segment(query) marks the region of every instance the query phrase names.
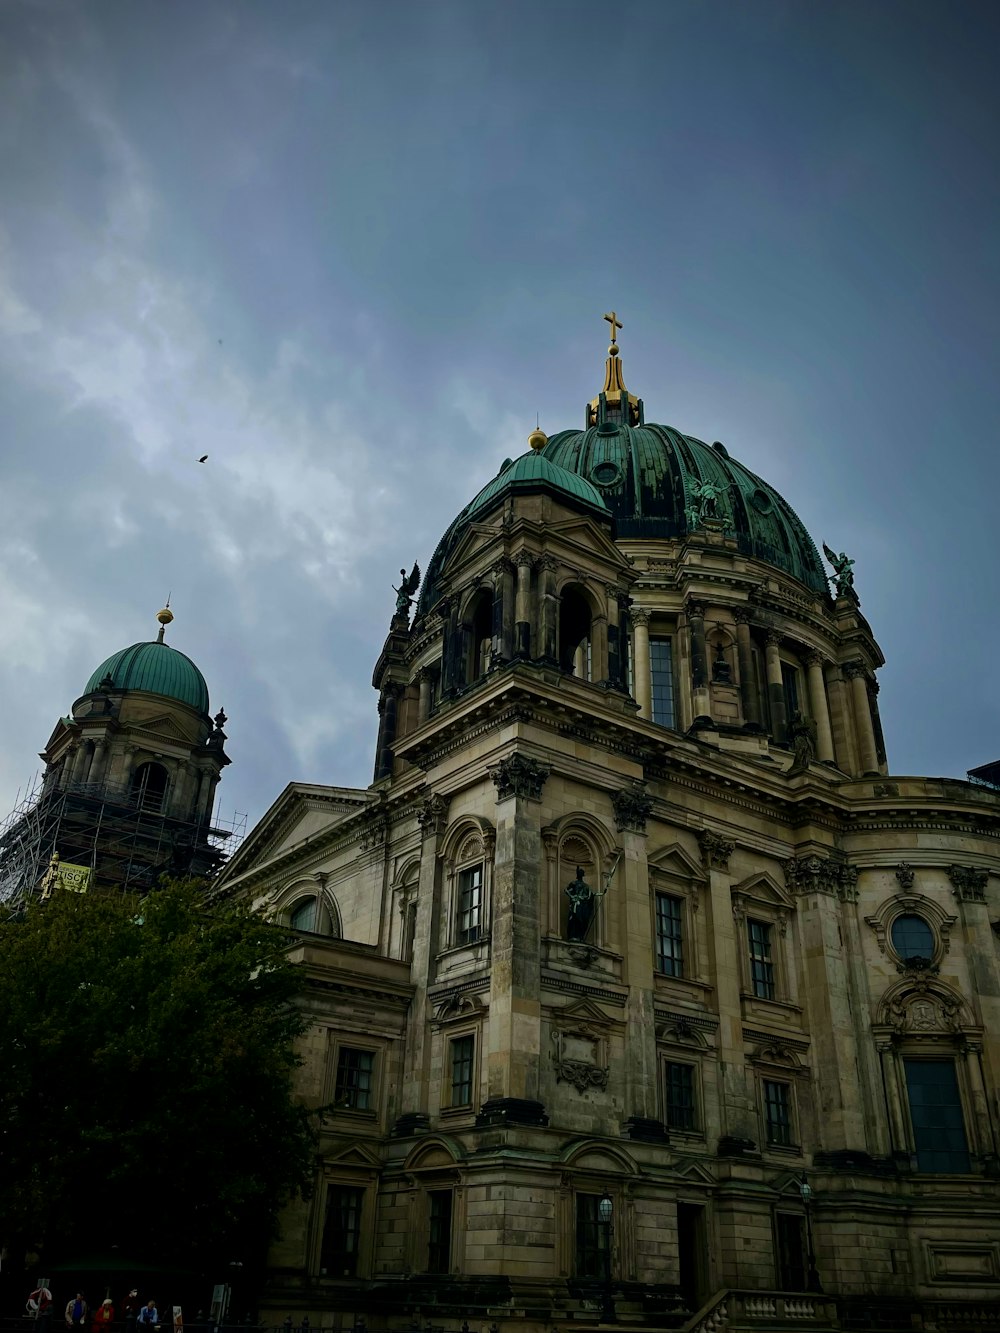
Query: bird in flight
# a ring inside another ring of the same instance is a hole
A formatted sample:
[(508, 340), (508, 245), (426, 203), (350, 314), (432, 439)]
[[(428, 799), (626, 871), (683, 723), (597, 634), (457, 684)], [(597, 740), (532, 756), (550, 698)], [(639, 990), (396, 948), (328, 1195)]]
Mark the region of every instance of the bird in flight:
[(206, 462), (208, 458), (208, 454), (206, 454), (201, 456), (197, 461), (202, 464)]

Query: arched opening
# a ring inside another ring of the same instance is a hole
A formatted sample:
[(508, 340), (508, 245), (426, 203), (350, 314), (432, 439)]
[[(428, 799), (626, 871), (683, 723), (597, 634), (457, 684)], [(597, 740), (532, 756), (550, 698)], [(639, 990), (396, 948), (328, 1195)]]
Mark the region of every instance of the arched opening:
[(167, 789), (168, 777), (166, 769), (158, 763), (148, 762), (139, 766), (132, 775), (130, 793), (132, 800), (143, 810), (158, 812), (162, 809)]
[(296, 902), (290, 913), (289, 922), (292, 929), (305, 932), (316, 933), (318, 920), (318, 901), (316, 897), (306, 897)]
[(590, 604), (582, 589), (575, 585), (569, 585), (563, 590), (560, 602), (559, 629), (559, 662), (561, 670), (585, 680), (592, 679), (592, 617)]
[(484, 676), (488, 671), (491, 664), (493, 643), (493, 597), (490, 589), (482, 589), (477, 594), (468, 609), (466, 620), (468, 630), (467, 653), (467, 676), (466, 683), (470, 684)]

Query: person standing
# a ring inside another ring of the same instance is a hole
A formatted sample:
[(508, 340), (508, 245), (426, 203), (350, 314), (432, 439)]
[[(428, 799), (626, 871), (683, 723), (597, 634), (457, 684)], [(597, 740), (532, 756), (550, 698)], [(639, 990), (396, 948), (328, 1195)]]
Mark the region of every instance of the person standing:
[(79, 1327), (84, 1327), (87, 1319), (88, 1307), (83, 1293), (78, 1291), (74, 1299), (68, 1302), (65, 1311), (65, 1321), (68, 1328)]
[(111, 1297), (106, 1297), (102, 1303), (94, 1312), (92, 1323), (92, 1333), (109, 1333), (115, 1318), (115, 1313)]

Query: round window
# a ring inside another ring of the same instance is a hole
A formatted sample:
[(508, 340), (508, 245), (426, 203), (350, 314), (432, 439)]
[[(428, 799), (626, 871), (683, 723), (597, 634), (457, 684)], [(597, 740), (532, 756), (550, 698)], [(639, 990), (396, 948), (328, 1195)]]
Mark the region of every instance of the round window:
[(933, 932), (927, 922), (920, 916), (908, 914), (897, 917), (891, 926), (891, 937), (893, 948), (903, 961), (923, 959), (930, 961), (935, 951), (935, 941)]
[(620, 480), (621, 472), (617, 465), (609, 461), (605, 461), (598, 464), (592, 469), (591, 476), (596, 483), (603, 486), (612, 486)]
[(751, 503), (756, 510), (762, 514), (766, 514), (770, 512), (772, 508), (772, 503), (768, 494), (762, 488), (756, 488), (750, 497)]

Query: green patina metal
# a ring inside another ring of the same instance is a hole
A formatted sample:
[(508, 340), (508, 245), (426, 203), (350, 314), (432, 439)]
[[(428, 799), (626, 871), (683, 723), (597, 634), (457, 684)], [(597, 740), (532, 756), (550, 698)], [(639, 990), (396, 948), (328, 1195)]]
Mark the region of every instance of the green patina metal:
[(816, 592), (826, 592), (827, 582), (817, 549), (795, 512), (773, 488), (729, 455), (722, 446), (712, 446), (668, 427), (654, 424), (631, 426), (607, 422), (583, 431), (564, 431), (552, 436), (541, 451), (544, 458), (595, 483), (614, 519), (616, 538), (680, 538), (697, 526), (698, 490), (706, 481), (718, 487), (717, 516), (744, 552), (790, 573)]
[(207, 715), (209, 707), (209, 697), (206, 682), (196, 665), (184, 654), (163, 643), (141, 642), (121, 650), (97, 667), (88, 681), (84, 693), (90, 693), (98, 689), (102, 681), (109, 675), (115, 690), (141, 690), (182, 702)]

